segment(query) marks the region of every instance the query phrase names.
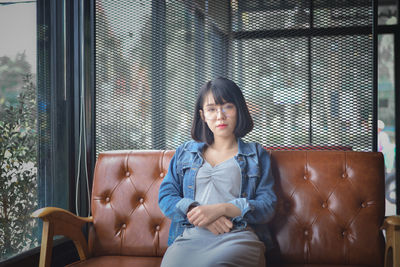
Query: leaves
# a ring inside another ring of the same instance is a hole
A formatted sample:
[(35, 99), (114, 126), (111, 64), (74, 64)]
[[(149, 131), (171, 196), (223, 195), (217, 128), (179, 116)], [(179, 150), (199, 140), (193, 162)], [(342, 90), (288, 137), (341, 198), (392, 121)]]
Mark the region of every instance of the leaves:
[(36, 89), (32, 81), (32, 76), (28, 74), (24, 78), (24, 85), (21, 92), (18, 96), (15, 104), (7, 103), (2, 104), (0, 108), (1, 113), (0, 120), (0, 260), (6, 256), (28, 248), (33, 245), (38, 244), (36, 233), (37, 221), (30, 218), (30, 214), (36, 209), (38, 204), (37, 195), (37, 185), (36, 181), (37, 169), (37, 145), (38, 141), (36, 129), (37, 125)]

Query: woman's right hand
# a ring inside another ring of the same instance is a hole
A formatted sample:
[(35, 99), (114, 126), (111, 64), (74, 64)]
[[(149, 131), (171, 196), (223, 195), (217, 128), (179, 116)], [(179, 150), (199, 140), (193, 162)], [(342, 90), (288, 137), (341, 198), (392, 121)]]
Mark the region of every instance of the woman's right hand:
[(225, 233), (230, 232), (233, 226), (232, 222), (227, 218), (225, 216), (221, 216), (213, 222), (207, 225), (205, 228), (212, 232), (212, 233), (216, 235)]

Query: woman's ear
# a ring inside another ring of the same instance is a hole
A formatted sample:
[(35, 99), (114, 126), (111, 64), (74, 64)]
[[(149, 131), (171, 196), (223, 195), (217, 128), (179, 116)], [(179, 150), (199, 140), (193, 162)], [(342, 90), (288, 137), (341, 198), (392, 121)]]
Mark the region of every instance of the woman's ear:
[(199, 110), (199, 113), (202, 120), (205, 121), (204, 116), (203, 110)]

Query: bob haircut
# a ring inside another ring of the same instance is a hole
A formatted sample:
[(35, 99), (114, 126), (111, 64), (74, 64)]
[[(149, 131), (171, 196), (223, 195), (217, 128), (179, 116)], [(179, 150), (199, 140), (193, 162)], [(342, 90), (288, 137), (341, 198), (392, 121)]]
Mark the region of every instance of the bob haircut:
[(193, 140), (203, 142), (209, 145), (213, 144), (214, 140), (214, 135), (207, 125), (200, 116), (200, 110), (203, 110), (204, 100), (206, 95), (211, 92), (214, 98), (216, 104), (220, 105), (227, 102), (235, 105), (237, 112), (237, 119), (236, 126), (234, 130), (234, 134), (236, 138), (243, 137), (253, 129), (253, 121), (240, 88), (232, 81), (225, 78), (219, 77), (207, 82), (200, 88), (196, 102), (194, 117), (192, 124), (191, 133)]

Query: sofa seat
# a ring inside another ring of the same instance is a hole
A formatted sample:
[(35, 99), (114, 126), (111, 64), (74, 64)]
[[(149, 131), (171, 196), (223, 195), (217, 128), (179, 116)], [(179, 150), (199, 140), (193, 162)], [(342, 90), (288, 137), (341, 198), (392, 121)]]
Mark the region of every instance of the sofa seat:
[(161, 265), (162, 257), (141, 257), (119, 256), (102, 256), (98, 257), (94, 257), (84, 261), (79, 261), (66, 266), (71, 267), (109, 267), (107, 266), (125, 267), (139, 266), (148, 267), (158, 267)]

